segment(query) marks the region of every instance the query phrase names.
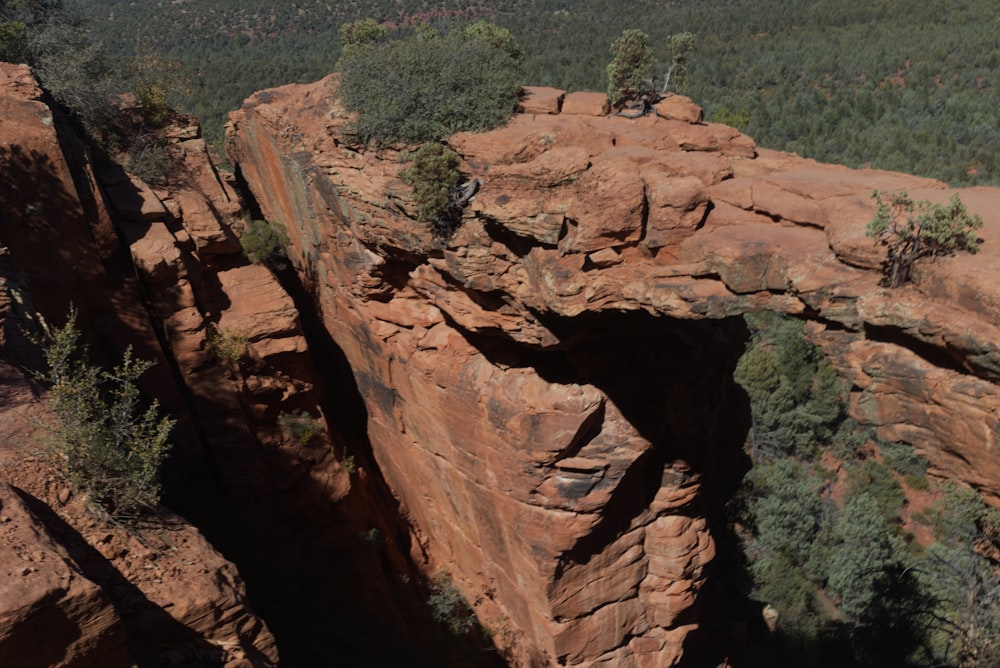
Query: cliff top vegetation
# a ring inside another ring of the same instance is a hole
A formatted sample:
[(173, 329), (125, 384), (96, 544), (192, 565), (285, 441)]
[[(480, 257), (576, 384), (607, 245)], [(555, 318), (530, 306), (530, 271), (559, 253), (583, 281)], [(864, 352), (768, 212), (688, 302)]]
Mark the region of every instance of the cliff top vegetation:
[(895, 1), (799, 3), (782, 0), (736, 0), (724, 3), (681, 1), (668, 6), (648, 0), (625, 3), (583, 0), (569, 7), (561, 0), (484, 0), (426, 3), (375, 0), (366, 3), (274, 2), (259, 0), (192, 0), (182, 3), (136, 3), (125, 0), (65, 0), (91, 18), (91, 27), (111, 54), (128, 55), (136, 49), (138, 33), (144, 43), (184, 62), (193, 91), (183, 107), (203, 119), (208, 139), (220, 139), (226, 115), (254, 91), (291, 82), (314, 81), (334, 70), (340, 51), (339, 27), (345, 23), (370, 17), (397, 36), (425, 22), (445, 31), (452, 22), (486, 19), (510, 30), (525, 51), (522, 85), (548, 85), (571, 90), (606, 90), (607, 48), (624, 29), (637, 28), (648, 34), (652, 45), (667, 45), (670, 36), (687, 30), (699, 36), (697, 58), (691, 61), (686, 92), (705, 108), (707, 118), (735, 122), (762, 146), (794, 151), (808, 157), (858, 167), (866, 165), (936, 177), (954, 184), (1000, 184), (1000, 133), (994, 112), (1000, 105), (1000, 47), (996, 39), (996, 6), (989, 0), (956, 3), (939, 0), (901, 6)]
[(521, 77), (519, 69), (521, 52), (509, 31), (484, 21), (454, 28), (443, 35), (429, 24), (404, 39), (387, 39), (387, 33), (370, 20), (344, 26), (340, 33), (347, 41), (338, 64), (342, 74), (338, 93), (345, 108), (358, 113), (352, 131), (364, 142), (417, 142), (441, 140), (459, 131), (483, 131), (505, 123), (516, 110)]

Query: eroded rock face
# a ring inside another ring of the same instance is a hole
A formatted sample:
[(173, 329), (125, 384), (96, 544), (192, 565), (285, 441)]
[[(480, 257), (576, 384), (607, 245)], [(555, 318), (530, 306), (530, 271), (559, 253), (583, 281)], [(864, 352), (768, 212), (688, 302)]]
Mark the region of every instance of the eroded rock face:
[(414, 218), (410, 189), (399, 180), (400, 147), (366, 148), (351, 145), (343, 133), (350, 119), (335, 102), (335, 76), (314, 84), (288, 86), (255, 94), (232, 118), (226, 148), (267, 218), (288, 226), (294, 265), (312, 292), (327, 329), (347, 356), (367, 405), (369, 434), (379, 464), (437, 566), (449, 571), (514, 665), (665, 666), (696, 659), (706, 570), (713, 558), (712, 518), (741, 474), (746, 407), (730, 376), (745, 335), (737, 315), (764, 308), (810, 319), (810, 332), (853, 385), (853, 413), (891, 437), (912, 443), (942, 475), (959, 476), (1000, 500), (1000, 462), (997, 458), (1000, 284), (994, 271), (1000, 256), (1000, 190), (963, 190), (968, 209), (985, 217), (983, 251), (920, 265), (913, 284), (892, 292), (878, 287), (880, 254), (863, 232), (874, 211), (872, 189), (908, 189), (914, 197), (945, 201), (951, 192), (937, 181), (874, 170), (851, 170), (762, 149), (732, 128), (704, 122), (688, 100), (670, 99), (659, 118), (606, 117), (586, 95), (534, 90), (522, 113), (498, 131), (453, 136), (448, 143), (463, 156), (462, 173), (484, 181), (453, 238), (440, 240)]
[[(189, 480), (207, 475), (201, 435), (184, 416), (191, 411), (189, 399), (172, 374), (171, 357), (186, 371), (190, 365), (215, 368), (216, 377), (227, 378), (207, 349), (201, 313), (188, 311), (196, 304), (191, 279), (205, 277), (183, 266), (195, 250), (207, 256), (239, 250), (234, 238), (218, 222), (218, 216), (239, 210), (239, 204), (217, 175), (205, 171), (204, 145), (188, 135), (173, 148), (188, 164), (183, 187), (191, 233), (185, 230), (170, 198), (121, 173), (95, 175), (84, 147), (42, 101), (42, 94), (26, 66), (0, 64), (0, 455), (0, 572), (0, 664), (21, 666), (187, 665), (271, 666), (277, 659), (274, 636), (250, 608), (240, 574), (189, 522), (165, 513), (158, 529), (132, 531), (98, 521), (61, 481), (47, 445), (52, 437), (42, 426), (53, 421), (24, 367), (38, 368), (38, 348), (26, 337), (40, 334), (43, 322), (62, 325), (72, 303), (94, 361), (115, 363), (129, 344), (139, 356), (159, 362), (142, 381), (180, 421), (172, 435), (177, 458), (189, 464)], [(136, 265), (164, 315), (165, 337), (177, 346), (176, 354), (162, 349), (131, 265), (125, 261), (112, 218), (124, 223), (121, 236), (136, 247)], [(267, 318), (255, 320), (253, 345), (267, 349)], [(227, 388), (233, 413), (245, 421), (239, 387)], [(228, 307), (224, 293), (211, 303), (216, 315)], [(291, 299), (272, 294), (267, 295), (287, 308)], [(100, 183), (104, 181), (113, 204), (108, 208)], [(221, 404), (228, 400), (218, 388), (211, 396)], [(286, 322), (279, 336), (291, 336)], [(211, 210), (211, 221), (199, 217)]]
[(14, 490), (5, 483), (0, 483), (0, 541), (3, 545), (0, 555), (0, 573), (3, 577), (2, 593), (3, 609), (0, 613), (0, 660), (5, 665), (36, 666), (128, 666), (134, 664), (126, 647), (126, 634), (122, 621), (105, 592), (82, 574), (63, 546), (53, 539), (45, 525), (34, 516)]

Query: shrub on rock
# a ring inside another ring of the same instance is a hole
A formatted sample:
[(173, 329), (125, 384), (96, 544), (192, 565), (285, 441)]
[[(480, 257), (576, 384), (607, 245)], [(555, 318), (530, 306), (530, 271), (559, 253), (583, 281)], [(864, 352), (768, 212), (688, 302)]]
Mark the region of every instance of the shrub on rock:
[(442, 39), (427, 39), (426, 35), (400, 40), (368, 41), (345, 48), (339, 63), (342, 72), (339, 93), (344, 108), (357, 113), (354, 130), (360, 141), (381, 143), (402, 142), (413, 143), (440, 140), (460, 131), (483, 131), (504, 124), (516, 110), (520, 86), (519, 51), (506, 30), (478, 22), (465, 30), (453, 30)]

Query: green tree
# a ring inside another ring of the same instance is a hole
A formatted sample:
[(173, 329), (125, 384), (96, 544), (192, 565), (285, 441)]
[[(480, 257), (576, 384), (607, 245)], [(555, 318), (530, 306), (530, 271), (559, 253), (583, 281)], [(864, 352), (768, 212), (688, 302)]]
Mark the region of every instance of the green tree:
[(369, 18), (351, 23), (344, 24), (338, 29), (342, 52), (337, 64), (338, 69), (353, 56), (358, 55), (376, 43), (386, 38), (389, 33), (388, 27), (380, 25), (373, 19)]
[(665, 93), (672, 84), (678, 90), (683, 89), (687, 81), (687, 73), (688, 59), (695, 49), (696, 39), (694, 34), (690, 32), (682, 32), (671, 36), (669, 40), (669, 48), (671, 56), (671, 63), (665, 75), (661, 93)]
[(72, 15), (64, 10), (61, 2), (31, 2), (18, 5), (31, 5), (25, 24), (24, 60), (29, 64), (44, 89), (94, 136), (103, 136), (116, 112), (115, 95), (122, 90), (121, 76), (106, 57), (100, 44), (93, 41), (88, 28), (82, 18)]
[(339, 30), (339, 35), (342, 48), (353, 45), (367, 44), (371, 44), (383, 39), (388, 35), (389, 31), (388, 27), (380, 25), (374, 19), (369, 18), (342, 25)]
[(620, 107), (629, 95), (629, 91), (636, 91), (644, 89), (644, 83), (655, 61), (655, 54), (648, 44), (649, 36), (640, 30), (630, 29), (624, 31), (615, 39), (610, 48), (612, 59), (607, 67), (608, 89), (608, 97), (612, 107)]
[(466, 38), (478, 41), (489, 45), (506, 53), (513, 62), (520, 63), (524, 57), (524, 52), (509, 30), (487, 21), (481, 20), (471, 24), (464, 29), (463, 33)]
[(902, 570), (899, 557), (902, 551), (898, 538), (887, 531), (883, 514), (876, 499), (865, 491), (846, 502), (833, 530), (837, 543), (830, 557), (828, 582), (830, 590), (840, 598), (840, 610), (844, 619), (849, 622), (863, 623), (871, 618), (879, 603), (878, 598), (880, 592), (892, 589), (889, 580)]
[(943, 497), (932, 510), (937, 541), (928, 548), (915, 569), (927, 593), (926, 599), (930, 619), (931, 645), (938, 665), (954, 665), (963, 668), (985, 668), (1000, 665), (1000, 576), (997, 564), (979, 552), (981, 548), (996, 549), (1000, 539), (1000, 513), (987, 507), (975, 491), (955, 484), (945, 485)]
[(737, 363), (733, 378), (747, 391), (751, 403), (752, 423), (748, 441), (755, 452), (766, 456), (789, 455), (807, 456), (816, 450), (817, 445), (832, 438), (844, 418), (843, 384), (817, 347), (806, 341), (800, 320), (766, 313), (747, 315), (746, 320), (753, 336), (746, 352)]
[(908, 280), (913, 263), (920, 258), (951, 254), (960, 250), (976, 253), (981, 243), (976, 233), (983, 223), (980, 216), (969, 214), (957, 194), (952, 195), (947, 206), (924, 201), (915, 203), (905, 191), (893, 194), (875, 190), (872, 196), (876, 199), (877, 205), (875, 216), (868, 225), (866, 234), (888, 250), (883, 266), (883, 284), (893, 288), (898, 287)]
[(0, 61), (5, 62), (21, 63), (27, 59), (27, 25), (22, 21), (9, 20), (0, 15)]
[(62, 14), (64, 10), (62, 0), (2, 0), (0, 4), (0, 62), (30, 63), (33, 55), (28, 44), (29, 31), (43, 25), (50, 16)]
[(867, 458), (865, 461), (850, 468), (847, 474), (847, 488), (846, 493), (849, 498), (865, 493), (874, 499), (882, 516), (887, 532), (898, 528), (901, 511), (906, 501), (906, 496), (900, 484), (887, 465)]
[(414, 37), (375, 44), (365, 48), (345, 51), (341, 57), (340, 99), (345, 108), (357, 114), (353, 130), (360, 140), (380, 143), (438, 141), (460, 131), (484, 131), (501, 125), (510, 119), (517, 107), (520, 76), (518, 61), (512, 54), (512, 43), (503, 37), (503, 31), (488, 29), (479, 24), (467, 31), (454, 29), (443, 39), (428, 41)]
[(136, 382), (153, 364), (135, 358), (130, 347), (125, 352), (121, 362), (109, 371), (80, 360), (79, 333), (75, 325), (75, 312), (71, 311), (67, 324), (54, 330), (43, 348), (47, 371), (40, 377), (49, 384), (49, 401), (57, 419), (56, 431), (69, 482), (76, 491), (85, 494), (93, 506), (117, 517), (130, 517), (157, 506), (160, 497), (159, 470), (170, 449), (168, 438), (175, 421), (160, 415), (156, 400), (144, 410)]
[(649, 36), (640, 30), (624, 30), (610, 47), (612, 59), (607, 68), (609, 102), (613, 108), (621, 108), (627, 102), (643, 96), (647, 101), (654, 102), (662, 97), (672, 87), (682, 89), (687, 80), (688, 61), (695, 48), (695, 35), (689, 31), (672, 35), (667, 39), (670, 62), (663, 76), (662, 86), (658, 86), (656, 77), (649, 76), (656, 59), (655, 51), (649, 46)]
[(808, 560), (813, 540), (818, 532), (821, 509), (820, 489), (822, 482), (809, 468), (791, 459), (779, 459), (772, 463), (757, 465), (751, 473), (754, 500), (750, 503), (754, 518), (757, 547), (763, 551), (784, 554), (792, 563), (803, 564)]
[(759, 462), (748, 475), (749, 493), (747, 526), (753, 535), (746, 545), (747, 552), (751, 557), (750, 570), (760, 598), (773, 606), (779, 612), (779, 625), (783, 632), (802, 639), (813, 637), (823, 616), (816, 600), (817, 586), (809, 569), (823, 515), (822, 480), (813, 468), (786, 457), (767, 463)]

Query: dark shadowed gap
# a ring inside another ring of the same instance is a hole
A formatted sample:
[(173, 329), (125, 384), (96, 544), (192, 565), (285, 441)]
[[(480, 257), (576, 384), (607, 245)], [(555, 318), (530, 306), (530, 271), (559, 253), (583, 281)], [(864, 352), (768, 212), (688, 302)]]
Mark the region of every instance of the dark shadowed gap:
[(495, 364), (529, 367), (550, 383), (590, 383), (604, 392), (628, 421), (652, 446), (635, 461), (604, 508), (603, 517), (595, 529), (561, 557), (562, 566), (586, 562), (629, 528), (631, 522), (648, 508), (661, 485), (699, 483), (702, 491), (693, 503), (676, 511), (706, 517), (718, 546), (725, 549), (706, 571), (708, 579), (697, 607), (677, 624), (697, 621), (700, 629), (688, 638), (685, 657), (693, 665), (717, 666), (724, 659), (733, 660), (749, 634), (761, 632), (759, 605), (748, 599), (739, 552), (733, 553), (726, 507), (751, 465), (743, 447), (751, 420), (748, 396), (733, 380), (733, 371), (750, 335), (741, 317), (718, 320), (682, 320), (635, 312), (585, 313), (571, 318), (536, 313), (536, 318), (558, 337), (561, 343), (545, 350), (516, 343), (499, 331), (484, 333), (463, 332), (466, 338)]
[(970, 372), (963, 366), (964, 356), (959, 350), (948, 350), (920, 340), (907, 334), (899, 328), (888, 326), (880, 326), (865, 324), (865, 338), (871, 341), (896, 345), (909, 350), (913, 353), (933, 366), (963, 374)]
[[(352, 491), (339, 502), (326, 501), (304, 510), (310, 518), (293, 517), (297, 509), (287, 509), (267, 519), (278, 524), (273, 532), (254, 526), (244, 535), (220, 525), (212, 539), (231, 547), (222, 551), (239, 566), (256, 612), (260, 613), (277, 637), (282, 667), (345, 666), (409, 666), (433, 668), (440, 666), (505, 666), (496, 653), (486, 649), (478, 637), (457, 638), (433, 618), (426, 603), (431, 587), (410, 558), (411, 540), (409, 528), (375, 462), (367, 433), (368, 412), (348, 359), (325, 328), (312, 296), (291, 267), (275, 272), (297, 307), (314, 367), (326, 383), (322, 406), (337, 457), (352, 456), (365, 475), (352, 475)], [(248, 197), (246, 204), (253, 217), (262, 218), (258, 205)], [(244, 194), (249, 192), (240, 178)]]

